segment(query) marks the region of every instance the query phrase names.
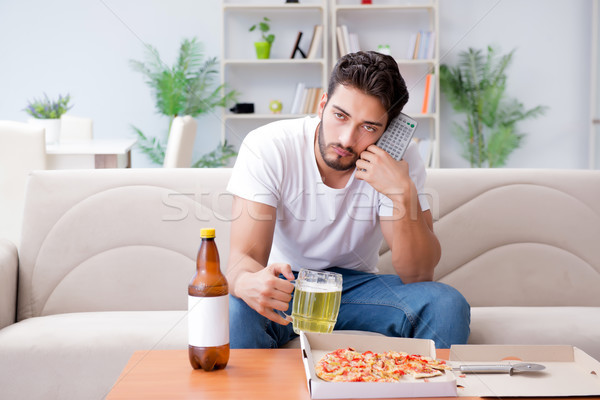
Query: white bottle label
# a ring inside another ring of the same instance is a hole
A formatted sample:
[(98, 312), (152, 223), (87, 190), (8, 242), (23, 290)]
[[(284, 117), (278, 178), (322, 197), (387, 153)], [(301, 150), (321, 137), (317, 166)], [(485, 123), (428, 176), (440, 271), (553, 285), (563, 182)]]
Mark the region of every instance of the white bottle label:
[(229, 343), (229, 310), (228, 295), (213, 297), (202, 297), (188, 296), (188, 328), (189, 344), (196, 347), (212, 347), (224, 345)]

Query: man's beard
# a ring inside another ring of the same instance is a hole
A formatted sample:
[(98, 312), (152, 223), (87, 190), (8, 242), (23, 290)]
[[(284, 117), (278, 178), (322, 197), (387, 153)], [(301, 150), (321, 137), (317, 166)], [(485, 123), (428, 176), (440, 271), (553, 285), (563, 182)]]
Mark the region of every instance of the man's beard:
[[(335, 170), (340, 171), (344, 171), (349, 170), (355, 167), (358, 156), (351, 147), (344, 147), (338, 143), (333, 143), (328, 146), (326, 145), (323, 132), (323, 126), (322, 121), (319, 125), (318, 134), (318, 140), (319, 150), (322, 158), (327, 166)], [(350, 152), (354, 155), (352, 159), (346, 162), (342, 162), (342, 157), (336, 154), (333, 157), (327, 158), (326, 151), (328, 147), (332, 147), (335, 146), (340, 147), (346, 151)]]

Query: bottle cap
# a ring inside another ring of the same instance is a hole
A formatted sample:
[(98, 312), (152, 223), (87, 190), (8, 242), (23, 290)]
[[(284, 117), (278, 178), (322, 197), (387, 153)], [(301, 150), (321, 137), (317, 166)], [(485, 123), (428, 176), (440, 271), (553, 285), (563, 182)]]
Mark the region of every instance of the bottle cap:
[(213, 228), (202, 228), (201, 231), (201, 238), (214, 238), (215, 236), (215, 229)]

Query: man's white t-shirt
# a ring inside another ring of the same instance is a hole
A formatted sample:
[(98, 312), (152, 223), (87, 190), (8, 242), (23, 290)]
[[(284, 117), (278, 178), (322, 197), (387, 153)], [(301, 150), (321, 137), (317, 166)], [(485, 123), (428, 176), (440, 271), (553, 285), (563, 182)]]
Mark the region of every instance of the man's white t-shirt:
[[(268, 263), (280, 262), (290, 264), (295, 272), (301, 268), (320, 269), (338, 267), (369, 272), (377, 272), (378, 252), (383, 238), (378, 216), (392, 216), (391, 200), (377, 191), (366, 182), (356, 178), (354, 172), (343, 189), (334, 189), (324, 184), (317, 166), (314, 148), (316, 129), (320, 121), (316, 116), (296, 119), (274, 122), (250, 132), (243, 141), (227, 189), (231, 193), (245, 199), (277, 207), (277, 218), (272, 246)], [(404, 156), (409, 165), (409, 174), (419, 193), (423, 193), (426, 173), (416, 145), (411, 143)], [(422, 210), (430, 209), (426, 197), (420, 194), (419, 198)]]

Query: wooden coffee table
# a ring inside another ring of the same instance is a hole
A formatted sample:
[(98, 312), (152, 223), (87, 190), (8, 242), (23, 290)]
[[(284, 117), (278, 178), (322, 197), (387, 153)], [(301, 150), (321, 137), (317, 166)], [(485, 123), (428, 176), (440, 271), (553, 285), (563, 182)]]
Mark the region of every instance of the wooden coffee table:
[(207, 372), (200, 370), (193, 370), (189, 363), (187, 350), (160, 350), (135, 352), (124, 369), (108, 396), (106, 400), (127, 399), (168, 399), (172, 400), (181, 399), (275, 399), (279, 400), (310, 399), (300, 349), (233, 349), (227, 367), (223, 370)]
[[(231, 399), (292, 400), (297, 399), (310, 400), (300, 349), (238, 349), (231, 351), (230, 359), (226, 369), (210, 372), (192, 369), (189, 363), (187, 350), (169, 350), (137, 351), (131, 358), (107, 397), (108, 400), (127, 399), (142, 399), (146, 400), (157, 399)], [(449, 350), (437, 350), (437, 357), (447, 359), (449, 354)], [(585, 397), (585, 400), (600, 400), (600, 397)], [(460, 397), (460, 399), (480, 400), (472, 397)], [(538, 396), (535, 400), (544, 400)]]

